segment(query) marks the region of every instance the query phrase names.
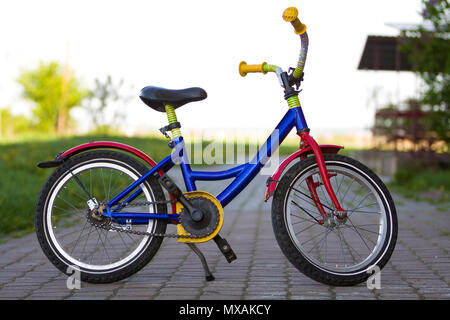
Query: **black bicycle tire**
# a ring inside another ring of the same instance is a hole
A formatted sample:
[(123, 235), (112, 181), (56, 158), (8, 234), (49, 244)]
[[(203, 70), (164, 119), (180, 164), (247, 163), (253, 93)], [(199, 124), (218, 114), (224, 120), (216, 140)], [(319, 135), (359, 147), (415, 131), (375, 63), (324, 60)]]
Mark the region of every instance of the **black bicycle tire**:
[[(68, 170), (90, 161), (94, 162), (99, 159), (112, 161), (118, 163), (126, 163), (136, 174), (143, 175), (150, 169), (134, 158), (123, 153), (106, 150), (96, 150), (79, 154), (67, 160), (50, 175), (40, 193), (37, 203), (35, 213), (35, 228), (38, 241), (44, 253), (52, 264), (62, 272), (68, 275), (73, 271), (68, 271), (68, 267), (73, 265), (59, 254), (47, 234), (47, 225), (45, 221), (47, 202), (55, 185), (56, 185), (61, 177), (67, 174)], [(92, 283), (109, 283), (118, 281), (128, 277), (140, 270), (152, 260), (160, 247), (163, 240), (163, 237), (151, 237), (147, 241), (142, 250), (125, 267), (115, 268), (109, 271), (102, 273), (96, 273), (83, 268), (79, 268), (80, 271), (81, 281)], [(156, 178), (151, 177), (144, 182), (152, 192), (156, 201), (166, 201), (164, 193)], [(165, 233), (167, 223), (161, 220), (155, 220), (156, 226), (154, 229), (156, 233)], [(157, 204), (157, 210), (161, 213), (167, 213), (167, 205), (163, 204)]]
[[(360, 270), (352, 275), (339, 274), (327, 272), (316, 266), (307, 259), (297, 248), (290, 237), (286, 224), (284, 211), (285, 201), (291, 182), (295, 180), (302, 172), (316, 163), (316, 158), (312, 156), (295, 164), (284, 174), (279, 182), (275, 191), (272, 206), (272, 223), (275, 236), (281, 250), (294, 267), (307, 276), (317, 281), (328, 285), (337, 286), (352, 286), (364, 282), (370, 277), (371, 273), (364, 269)], [(378, 176), (371, 170), (359, 162), (346, 156), (327, 154), (324, 157), (325, 162), (346, 163), (352, 167), (356, 167), (363, 172), (377, 185), (378, 189), (383, 195), (385, 199), (385, 205), (389, 207), (391, 228), (391, 233), (383, 245), (381, 252), (372, 259), (375, 263), (371, 266), (376, 266), (381, 270), (389, 260), (394, 250), (396, 242), (398, 230), (397, 216), (394, 202), (387, 188)]]

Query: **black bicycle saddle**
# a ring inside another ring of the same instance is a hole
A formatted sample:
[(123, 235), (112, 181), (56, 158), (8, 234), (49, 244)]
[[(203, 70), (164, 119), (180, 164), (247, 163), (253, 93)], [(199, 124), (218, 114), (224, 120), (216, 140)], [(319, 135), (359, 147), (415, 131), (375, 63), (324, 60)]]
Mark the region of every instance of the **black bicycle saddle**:
[(156, 111), (165, 112), (165, 105), (168, 104), (174, 107), (175, 109), (181, 106), (190, 102), (204, 100), (207, 96), (206, 91), (198, 87), (194, 87), (185, 89), (175, 90), (152, 86), (147, 86), (142, 89), (139, 96), (144, 103)]

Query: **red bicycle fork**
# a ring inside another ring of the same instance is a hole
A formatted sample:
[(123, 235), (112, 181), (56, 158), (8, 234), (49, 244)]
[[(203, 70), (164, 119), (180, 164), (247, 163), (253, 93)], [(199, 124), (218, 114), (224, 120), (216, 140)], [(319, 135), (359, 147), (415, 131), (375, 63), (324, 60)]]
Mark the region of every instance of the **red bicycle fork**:
[[(301, 137), (300, 149), (303, 149), (309, 147), (311, 148), (316, 158), (317, 163), (322, 182), (315, 182), (312, 177), (308, 177), (306, 181), (312, 199), (314, 203), (318, 209), (320, 214), (324, 217), (326, 216), (326, 212), (321, 202), (317, 193), (317, 188), (322, 184), (323, 184), (335, 208), (336, 213), (339, 218), (344, 218), (346, 214), (344, 209), (341, 206), (335, 194), (330, 182), (331, 177), (335, 176), (335, 174), (330, 174), (327, 170), (322, 152), (319, 146), (312, 136), (309, 135), (309, 131), (306, 131), (299, 133), (300, 139)], [(320, 223), (322, 224), (325, 222), (321, 219)]]

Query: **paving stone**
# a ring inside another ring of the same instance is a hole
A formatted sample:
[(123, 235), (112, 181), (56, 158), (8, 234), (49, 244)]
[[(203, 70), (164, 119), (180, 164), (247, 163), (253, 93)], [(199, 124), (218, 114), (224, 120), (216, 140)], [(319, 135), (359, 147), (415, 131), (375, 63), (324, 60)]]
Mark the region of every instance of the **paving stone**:
[[(255, 299), (259, 300), (274, 299), (284, 300), (323, 299), (382, 299), (414, 299), (439, 299), (450, 300), (450, 237), (442, 235), (440, 230), (450, 230), (450, 215), (446, 212), (440, 212), (432, 204), (416, 202), (394, 195), (395, 199), (403, 203), (398, 207), (399, 233), (397, 245), (391, 260), (381, 272), (381, 290), (368, 290), (365, 284), (352, 287), (331, 287), (317, 282), (305, 276), (289, 263), (280, 250), (274, 236), (271, 223), (271, 201), (263, 203), (266, 176), (261, 175), (256, 178), (240, 195), (225, 208), (225, 220), (221, 234), (230, 242), (239, 259), (229, 265), (213, 243), (199, 244), (216, 278), (214, 282), (206, 282), (198, 257), (186, 246), (166, 238), (160, 250), (149, 264), (135, 275), (116, 283), (108, 284), (96, 284), (82, 283), (81, 290), (69, 290), (66, 286), (67, 277), (54, 267), (47, 259), (41, 250), (35, 235), (31, 234), (18, 239), (7, 239), (0, 244), (0, 299), (101, 300), (105, 299), (118, 300), (157, 299), (162, 300), (181, 299), (218, 300)], [(217, 194), (223, 184), (207, 184), (206, 191)], [(171, 177), (181, 182), (181, 173), (176, 171)], [(175, 232), (175, 226), (168, 226), (168, 232)]]

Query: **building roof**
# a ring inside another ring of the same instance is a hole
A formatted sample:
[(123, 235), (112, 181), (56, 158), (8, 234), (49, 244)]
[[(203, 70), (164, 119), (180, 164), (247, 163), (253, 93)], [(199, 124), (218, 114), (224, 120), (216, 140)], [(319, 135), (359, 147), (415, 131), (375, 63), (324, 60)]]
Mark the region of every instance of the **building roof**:
[(398, 71), (412, 71), (411, 63), (409, 62), (407, 54), (400, 52), (398, 42), (400, 38), (394, 37), (382, 36), (368, 35), (365, 46), (358, 68), (358, 70), (375, 70)]

